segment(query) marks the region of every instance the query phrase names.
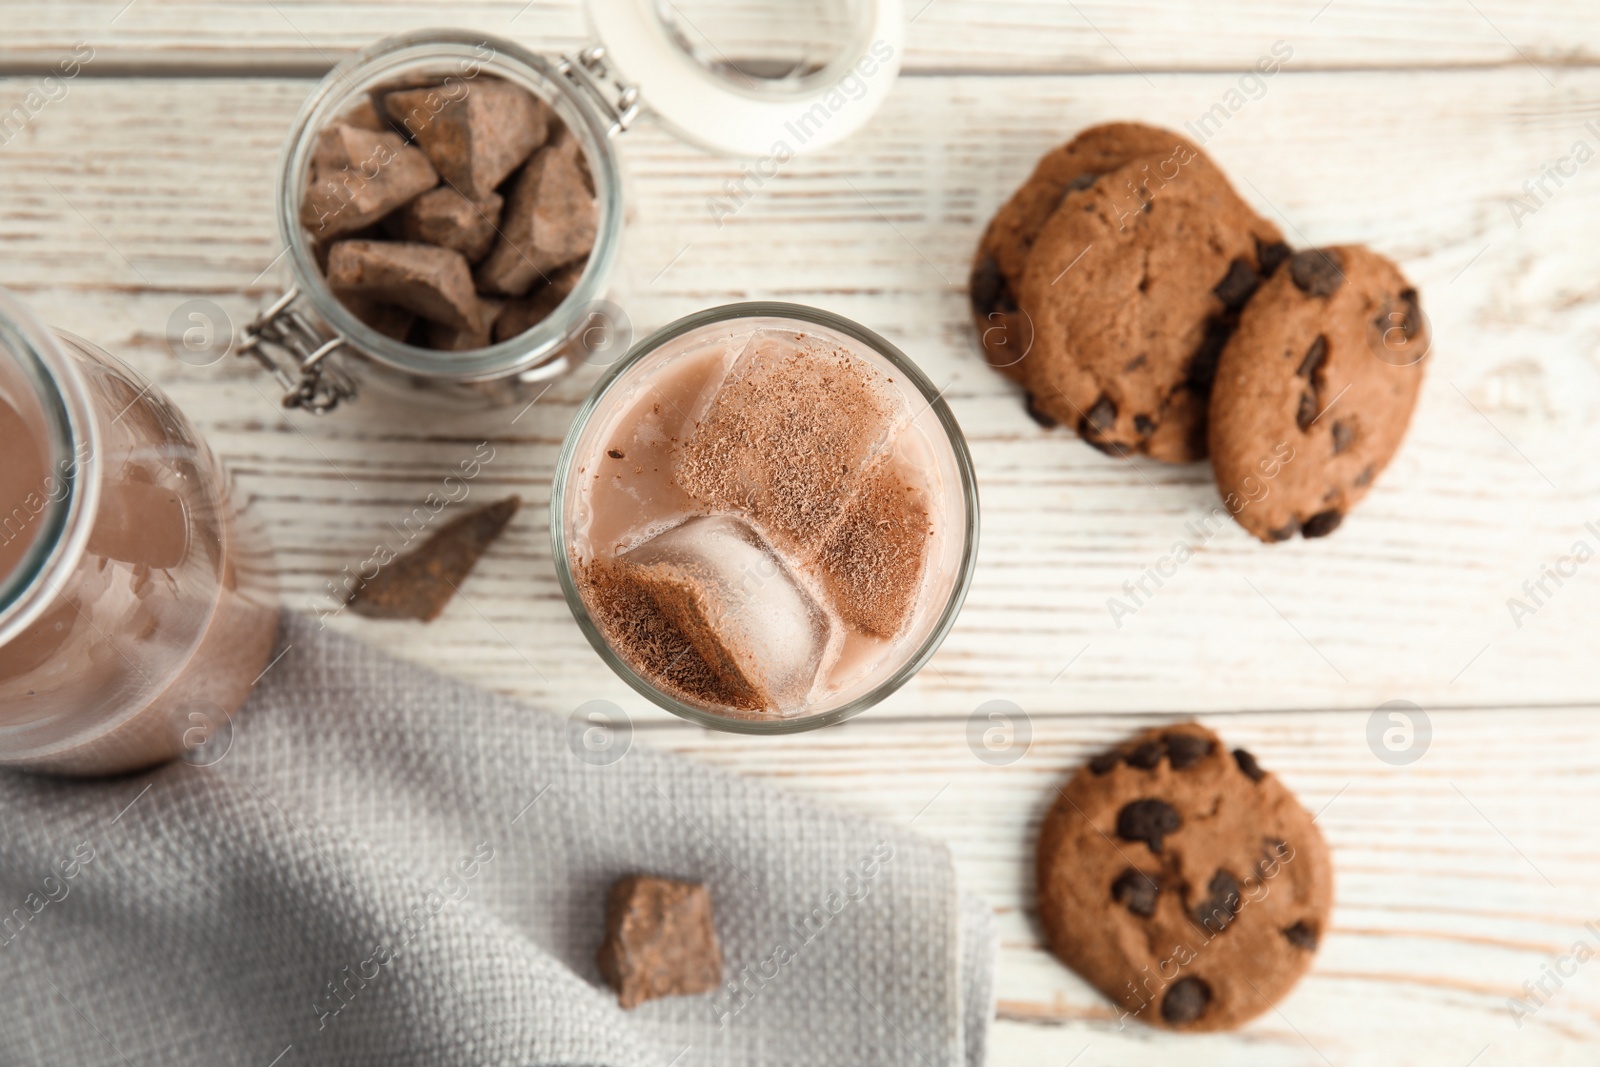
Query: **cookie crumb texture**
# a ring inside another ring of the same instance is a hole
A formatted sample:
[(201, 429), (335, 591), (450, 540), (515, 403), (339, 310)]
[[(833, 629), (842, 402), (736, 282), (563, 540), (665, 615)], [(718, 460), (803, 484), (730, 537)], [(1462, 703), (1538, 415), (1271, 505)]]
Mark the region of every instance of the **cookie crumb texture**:
[(1221, 356), (1211, 400), (1209, 440), (1217, 486), (1226, 506), (1244, 528), (1265, 543), (1333, 533), (1391, 460), (1404, 437), (1421, 388), (1430, 340), (1417, 292), (1392, 262), (1362, 246), (1302, 250), (1250, 300)]
[(1037, 858), (1039, 912), (1051, 949), (1060, 959), (1137, 1019), (1155, 1026), (1198, 1031), (1233, 1029), (1277, 1003), (1308, 968), (1328, 922), (1333, 897), (1332, 870), (1327, 848), (1310, 817), (1284, 785), (1243, 749), (1229, 751), (1212, 731), (1192, 723), (1146, 730), (1079, 768), (1042, 823)]
[(707, 993), (721, 985), (722, 956), (715, 929), (711, 897), (706, 885), (637, 874), (621, 879), (612, 886), (607, 900), (607, 936), (598, 953), (598, 964), (605, 979), (617, 994), (622, 1007), (629, 1010), (653, 998)]

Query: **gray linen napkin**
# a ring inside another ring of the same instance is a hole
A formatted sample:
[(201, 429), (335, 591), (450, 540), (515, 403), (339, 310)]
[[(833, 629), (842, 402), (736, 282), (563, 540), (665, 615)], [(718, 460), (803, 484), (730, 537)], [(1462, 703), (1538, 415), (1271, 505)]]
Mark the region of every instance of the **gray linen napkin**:
[[(994, 932), (981, 902), (961, 900), (947, 849), (897, 828), (828, 810), (730, 775), (428, 673), (292, 617), (279, 640), (287, 651), (230, 730), (217, 730), (193, 758), (141, 775), (85, 783), (0, 773), (0, 976), (8, 1003), (0, 1018), (0, 1064), (165, 1065), (425, 1064), (746, 1065), (980, 1065), (991, 1011)], [(635, 871), (704, 881), (711, 887), (728, 983), (717, 995), (660, 999), (625, 1013), (603, 985), (595, 962), (608, 884)]]

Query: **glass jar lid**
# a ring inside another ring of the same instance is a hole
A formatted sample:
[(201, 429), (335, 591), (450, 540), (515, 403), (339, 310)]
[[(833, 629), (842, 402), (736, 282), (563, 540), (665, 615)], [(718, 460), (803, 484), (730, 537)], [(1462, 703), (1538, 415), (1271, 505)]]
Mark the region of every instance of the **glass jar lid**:
[(683, 138), (713, 151), (751, 159), (775, 155), (785, 158), (835, 143), (866, 124), (888, 94), (899, 71), (904, 34), (902, 0), (809, 0), (770, 5), (759, 21), (741, 8), (732, 20), (715, 18), (724, 5), (690, 16), (699, 5), (683, 0), (587, 0), (590, 19), (619, 78), (636, 87), (644, 104)]

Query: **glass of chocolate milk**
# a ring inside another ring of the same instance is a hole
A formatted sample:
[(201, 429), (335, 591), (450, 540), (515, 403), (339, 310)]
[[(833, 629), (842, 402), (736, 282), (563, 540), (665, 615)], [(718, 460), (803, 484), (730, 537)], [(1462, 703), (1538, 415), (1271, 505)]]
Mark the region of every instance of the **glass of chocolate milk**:
[(66, 774), (108, 774), (146, 767), (215, 741), (268, 662), (275, 635), (277, 611), (270, 556), (263, 542), (233, 510), (224, 473), (191, 424), (153, 386), (116, 359), (71, 335), (46, 329), (15, 299), (0, 289), (0, 590), (0, 763)]
[(789, 304), (752, 303), (714, 309), (682, 319), (643, 341), (599, 383), (568, 433), (552, 494), (552, 531), (557, 569), (574, 616), (601, 656), (634, 688), (670, 711), (709, 727), (753, 733), (791, 732), (836, 723), (884, 699), (926, 664), (952, 625), (972, 579), (979, 512), (971, 461), (960, 428), (933, 386), (909, 359), (872, 331), (823, 311)]

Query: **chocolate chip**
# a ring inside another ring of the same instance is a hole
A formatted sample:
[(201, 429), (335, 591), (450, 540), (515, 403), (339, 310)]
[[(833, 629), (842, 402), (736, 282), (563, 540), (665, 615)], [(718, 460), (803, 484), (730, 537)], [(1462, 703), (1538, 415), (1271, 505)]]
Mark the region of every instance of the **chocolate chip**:
[(1175, 732), (1164, 735), (1167, 753), (1172, 767), (1176, 770), (1187, 769), (1209, 754), (1213, 748), (1213, 743), (1207, 739), (1190, 734)]
[(1117, 835), (1126, 841), (1144, 841), (1153, 852), (1161, 853), (1163, 837), (1178, 830), (1182, 824), (1182, 820), (1174, 808), (1164, 801), (1153, 798), (1143, 798), (1129, 803), (1119, 811), (1117, 822)]
[(1332, 423), (1331, 432), (1334, 456), (1340, 454), (1347, 450), (1354, 441), (1355, 431), (1347, 421), (1337, 420)]
[(992, 257), (984, 256), (973, 268), (969, 282), (970, 299), (975, 313), (984, 317), (996, 312), (1007, 314), (1015, 312), (1017, 307), (1006, 280)]
[(1354, 486), (1358, 488), (1363, 488), (1369, 485), (1373, 479), (1375, 473), (1373, 465), (1368, 464), (1358, 475), (1354, 481)]
[(1115, 427), (1118, 410), (1116, 404), (1109, 396), (1102, 393), (1089, 410), (1086, 417), (1089, 424), (1096, 432), (1103, 433)]
[(1335, 531), (1341, 525), (1343, 514), (1334, 508), (1317, 513), (1303, 521), (1301, 531), (1304, 538), (1316, 538), (1326, 536)]
[(616, 449), (609, 449), (607, 455), (614, 459), (621, 459), (625, 458), (625, 454), (621, 451)]
[(1116, 878), (1111, 887), (1113, 899), (1125, 905), (1130, 912), (1147, 919), (1154, 914), (1160, 887), (1158, 875), (1152, 876), (1129, 866)]
[(1220, 932), (1231, 923), (1241, 906), (1240, 886), (1238, 880), (1228, 871), (1217, 869), (1207, 888), (1208, 897), (1195, 908), (1193, 919), (1196, 924), (1213, 932)]
[(1073, 177), (1068, 183), (1066, 188), (1070, 191), (1080, 191), (1092, 187), (1098, 179), (1099, 175), (1095, 173), (1085, 172)]
[(1144, 366), (1147, 362), (1147, 353), (1142, 353), (1123, 365), (1126, 372), (1132, 372)]
[(1104, 434), (1115, 428), (1117, 409), (1115, 402), (1107, 395), (1101, 394), (1086, 414), (1078, 420), (1078, 433), (1087, 443), (1106, 454), (1121, 457), (1131, 455), (1135, 449), (1121, 442), (1105, 439)]
[(1121, 756), (1119, 752), (1112, 750), (1097, 755), (1090, 760), (1088, 765), (1091, 771), (1097, 776), (1107, 774), (1116, 767), (1121, 760)]
[(1269, 542), (1280, 542), (1288, 540), (1300, 531), (1298, 520), (1291, 519), (1284, 526), (1268, 531), (1267, 538)]
[(1404, 338), (1409, 340), (1419, 332), (1421, 324), (1421, 315), (1416, 290), (1408, 288), (1400, 292), (1395, 300), (1386, 298), (1378, 314), (1371, 322), (1381, 341), (1387, 345), (1386, 335), (1391, 329), (1399, 328)]
[(1319, 335), (1308, 348), (1296, 373), (1309, 381), (1315, 381), (1323, 368), (1327, 357), (1327, 341), (1325, 335)]
[(1136, 414), (1133, 419), (1136, 432), (1142, 437), (1147, 437), (1151, 435), (1157, 427), (1156, 422), (1148, 416), (1143, 414)]
[(1239, 768), (1243, 773), (1254, 781), (1261, 781), (1265, 773), (1251, 753), (1241, 748), (1233, 750), (1233, 755)]
[(1147, 741), (1135, 747), (1127, 756), (1128, 765), (1144, 770), (1152, 770), (1159, 764), (1163, 754), (1162, 746), (1158, 742), (1152, 741)]
[(1334, 293), (1344, 281), (1341, 259), (1337, 251), (1313, 249), (1294, 254), (1289, 261), (1291, 277), (1295, 285), (1310, 296), (1327, 297)]
[(1317, 419), (1319, 414), (1318, 403), (1312, 392), (1302, 392), (1296, 412), (1296, 424), (1302, 433), (1307, 432)]
[(1208, 1008), (1212, 996), (1210, 986), (1200, 978), (1190, 976), (1180, 979), (1167, 989), (1162, 1001), (1160, 1010), (1163, 1020), (1172, 1025), (1184, 1025), (1195, 1021), (1201, 1017)]
[(1256, 242), (1258, 260), (1261, 274), (1265, 276), (1270, 276), (1291, 256), (1291, 250), (1289, 244), (1282, 242), (1264, 243), (1257, 237)]
[(1059, 421), (1039, 407), (1035, 398), (1030, 392), (1025, 398), (1025, 409), (1028, 415), (1043, 428), (1050, 429), (1059, 426)]
[(1214, 287), (1213, 292), (1229, 312), (1236, 312), (1242, 308), (1262, 282), (1262, 277), (1245, 258), (1241, 257), (1233, 260), (1225, 277)]
[(1421, 312), (1418, 294), (1415, 289), (1407, 288), (1399, 294), (1400, 299), (1405, 308), (1405, 320), (1403, 327), (1405, 335), (1409, 338), (1415, 335), (1421, 328)]
[(1205, 335), (1190, 360), (1185, 377), (1185, 386), (1191, 392), (1200, 396), (1209, 396), (1214, 382), (1218, 361), (1232, 330), (1231, 326), (1226, 320), (1213, 318), (1207, 321)]
[(1308, 951), (1315, 951), (1318, 944), (1318, 937), (1315, 931), (1302, 920), (1295, 923), (1281, 931), (1284, 937), (1294, 946)]

